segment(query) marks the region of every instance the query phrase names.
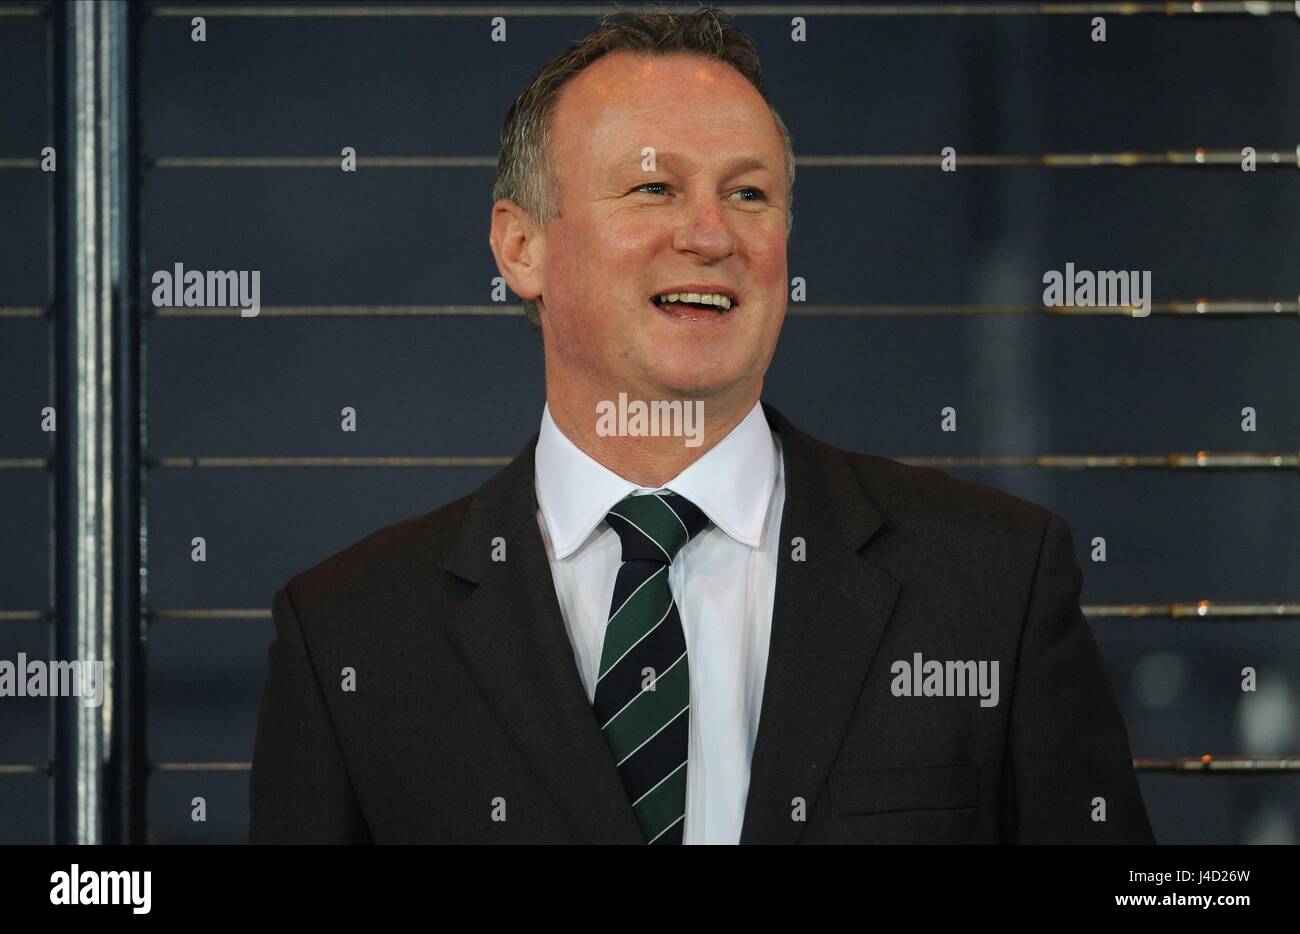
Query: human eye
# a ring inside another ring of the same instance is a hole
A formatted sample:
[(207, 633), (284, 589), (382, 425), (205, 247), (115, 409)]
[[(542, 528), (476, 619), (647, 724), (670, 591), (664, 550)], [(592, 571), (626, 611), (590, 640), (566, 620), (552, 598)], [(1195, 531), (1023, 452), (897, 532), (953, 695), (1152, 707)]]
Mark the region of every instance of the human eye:
[(757, 201), (763, 201), (767, 200), (766, 194), (760, 189), (751, 186), (740, 189), (734, 194), (751, 193), (757, 197), (753, 198), (742, 199), (742, 200)]
[(649, 182), (638, 186), (631, 190), (635, 192), (643, 190), (652, 186), (660, 188), (667, 189), (667, 183), (659, 182)]

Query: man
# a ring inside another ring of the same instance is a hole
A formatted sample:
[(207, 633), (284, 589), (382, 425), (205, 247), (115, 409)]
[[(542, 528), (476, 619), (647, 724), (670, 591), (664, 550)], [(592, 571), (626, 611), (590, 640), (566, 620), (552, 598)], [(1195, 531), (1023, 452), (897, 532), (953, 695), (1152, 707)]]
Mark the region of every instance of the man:
[[(469, 497), (378, 532), (289, 581), (274, 597), (276, 631), (252, 768), (251, 837), (256, 842), (1154, 842), (1131, 766), (1127, 735), (1078, 601), (1081, 579), (1067, 524), (1040, 507), (943, 473), (833, 449), (803, 434), (759, 396), (785, 314), (794, 163), (788, 133), (763, 96), (760, 66), (750, 41), (708, 9), (691, 16), (620, 14), (544, 69), (510, 109), (503, 131), (490, 244), (503, 278), (523, 300), (543, 339), (547, 398), (540, 431), (510, 464)], [(667, 433), (648, 434), (635, 411), (674, 414)]]

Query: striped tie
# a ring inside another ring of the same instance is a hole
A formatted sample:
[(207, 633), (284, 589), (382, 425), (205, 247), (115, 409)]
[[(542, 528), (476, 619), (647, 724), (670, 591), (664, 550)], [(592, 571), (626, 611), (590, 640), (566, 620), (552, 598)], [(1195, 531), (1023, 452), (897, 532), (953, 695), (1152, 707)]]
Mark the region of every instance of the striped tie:
[(683, 841), (689, 725), (689, 684), (685, 636), (669, 585), (669, 566), (681, 547), (710, 524), (704, 513), (686, 498), (669, 491), (626, 496), (605, 517), (621, 539), (623, 562), (617, 574), (593, 706), (614, 757), (634, 811), (649, 844), (679, 844)]

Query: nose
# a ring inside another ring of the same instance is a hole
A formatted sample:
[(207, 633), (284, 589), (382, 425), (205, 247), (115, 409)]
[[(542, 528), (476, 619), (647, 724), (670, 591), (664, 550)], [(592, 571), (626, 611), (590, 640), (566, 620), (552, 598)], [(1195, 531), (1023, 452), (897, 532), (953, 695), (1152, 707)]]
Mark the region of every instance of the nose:
[(705, 259), (714, 260), (725, 258), (735, 251), (736, 241), (723, 206), (714, 194), (696, 192), (684, 198), (676, 229), (674, 233), (674, 247), (678, 252), (694, 253)]

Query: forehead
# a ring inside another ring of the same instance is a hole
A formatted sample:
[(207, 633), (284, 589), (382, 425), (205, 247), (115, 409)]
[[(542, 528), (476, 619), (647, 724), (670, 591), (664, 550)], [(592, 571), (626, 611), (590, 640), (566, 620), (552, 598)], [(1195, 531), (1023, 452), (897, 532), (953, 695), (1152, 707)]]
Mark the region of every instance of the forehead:
[(689, 135), (705, 134), (716, 144), (743, 142), (746, 148), (782, 145), (766, 101), (747, 79), (729, 64), (690, 53), (652, 55), (622, 50), (603, 56), (562, 87), (553, 117), (555, 145), (574, 154), (598, 155), (648, 145), (665, 146), (664, 138), (649, 139), (647, 135), (670, 130), (675, 141)]

